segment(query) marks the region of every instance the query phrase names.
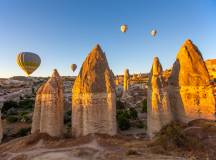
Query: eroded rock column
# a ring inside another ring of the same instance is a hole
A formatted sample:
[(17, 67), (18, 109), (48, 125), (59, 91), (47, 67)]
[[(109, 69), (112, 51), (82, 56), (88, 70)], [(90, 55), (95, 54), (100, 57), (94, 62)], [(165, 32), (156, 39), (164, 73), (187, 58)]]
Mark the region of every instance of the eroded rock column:
[(49, 134), (50, 136), (57, 137), (61, 137), (63, 133), (64, 127), (64, 94), (63, 83), (61, 78), (56, 69), (54, 71), (51, 77), (45, 84), (41, 86), (37, 92), (34, 111), (33, 117), (32, 128), (32, 133), (38, 132), (45, 133)]
[(147, 105), (147, 132), (150, 137), (152, 137), (165, 125), (172, 121), (172, 116), (169, 99), (168, 97), (167, 88), (165, 85), (162, 75), (163, 70), (158, 58), (156, 57), (155, 56), (153, 63), (151, 71), (149, 78), (148, 86)]
[(89, 54), (85, 60), (81, 68), (80, 72), (75, 81), (72, 92), (73, 92), (72, 99), (72, 131), (73, 135), (77, 137), (86, 135), (92, 133), (100, 133), (104, 134), (115, 135), (117, 131), (116, 122), (116, 104), (115, 85), (114, 78), (110, 69), (108, 65), (106, 57), (99, 45), (97, 45)]
[(215, 119), (215, 99), (213, 93), (213, 89), (209, 82), (210, 80), (208, 71), (204, 62), (201, 54), (197, 47), (193, 44), (191, 40), (186, 40), (180, 49), (173, 67), (171, 75), (168, 81), (169, 85), (169, 94), (171, 105), (173, 109), (173, 113), (175, 118), (183, 122), (187, 122), (191, 120), (198, 119)]

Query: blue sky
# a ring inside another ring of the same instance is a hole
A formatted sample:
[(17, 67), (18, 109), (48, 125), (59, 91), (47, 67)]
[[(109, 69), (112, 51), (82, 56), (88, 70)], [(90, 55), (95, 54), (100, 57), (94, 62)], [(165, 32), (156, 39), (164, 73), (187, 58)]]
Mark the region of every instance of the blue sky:
[[(152, 62), (154, 56), (158, 56), (164, 69), (172, 66), (179, 48), (188, 37), (199, 47), (205, 59), (216, 58), (216, 0), (0, 0), (0, 77), (9, 77), (15, 75), (25, 75), (16, 64), (16, 54), (22, 51), (29, 51), (37, 53), (42, 58), (42, 63), (40, 67), (32, 76), (48, 76), (54, 68), (58, 69), (61, 75), (76, 75), (78, 72), (83, 61), (92, 48), (98, 43), (101, 45), (107, 56), (110, 67), (116, 74), (122, 73), (128, 67), (131, 73), (149, 72)], [(127, 34), (120, 33), (120, 25), (124, 23), (129, 27)], [(69, 67), (71, 63), (77, 63), (78, 67), (76, 72), (72, 73)], [(158, 34), (156, 38), (151, 37), (149, 32), (154, 28), (158, 30)]]

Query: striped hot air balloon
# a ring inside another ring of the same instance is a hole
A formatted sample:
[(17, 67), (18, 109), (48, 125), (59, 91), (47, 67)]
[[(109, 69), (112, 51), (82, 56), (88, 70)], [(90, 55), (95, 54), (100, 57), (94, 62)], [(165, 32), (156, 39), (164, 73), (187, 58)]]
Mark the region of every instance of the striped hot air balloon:
[(27, 75), (28, 76), (29, 76), (39, 67), (41, 63), (41, 59), (40, 58), (37, 54), (30, 52), (22, 52), (18, 54), (16, 60), (16, 61), (19, 66)]

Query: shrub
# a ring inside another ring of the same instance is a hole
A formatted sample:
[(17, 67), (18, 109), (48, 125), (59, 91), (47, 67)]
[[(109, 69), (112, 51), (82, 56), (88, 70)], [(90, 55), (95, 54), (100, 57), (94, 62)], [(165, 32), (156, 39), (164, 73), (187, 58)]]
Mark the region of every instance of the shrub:
[(121, 115), (121, 117), (120, 115), (117, 121), (118, 123), (118, 127), (122, 130), (128, 130), (130, 127), (130, 123), (129, 119), (128, 119), (125, 117)]
[(143, 122), (139, 120), (136, 125), (137, 128), (146, 128), (146, 127)]
[(6, 114), (9, 109), (14, 108), (18, 108), (18, 106), (17, 102), (13, 101), (8, 101), (4, 102), (1, 112), (3, 113), (1, 114)]
[(142, 103), (142, 107), (141, 105), (142, 109), (141, 112), (146, 113), (147, 113), (147, 99), (144, 99)]
[(22, 137), (28, 135), (30, 132), (31, 128), (22, 128), (16, 133), (16, 137)]
[(28, 114), (27, 116), (28, 112), (20, 112), (18, 116), (19, 121), (24, 122), (31, 122), (31, 120), (28, 116)]
[(21, 100), (19, 103), (19, 108), (26, 109), (33, 109), (34, 104), (34, 100), (30, 99), (23, 99), (25, 100)]
[(125, 109), (125, 107), (124, 103), (118, 100), (116, 102), (116, 108), (119, 109)]
[(122, 130), (126, 130), (130, 128), (130, 121), (129, 120), (130, 116), (127, 110), (122, 110), (124, 111), (118, 111), (117, 114), (117, 119), (118, 127)]
[(139, 118), (138, 117), (138, 114), (135, 108), (130, 108), (129, 111), (130, 118), (135, 119)]
[(7, 116), (6, 118), (7, 122), (12, 123), (17, 122), (18, 121), (18, 117), (16, 116)]
[(65, 111), (64, 118), (64, 123), (67, 124), (71, 124), (71, 111), (67, 111), (66, 113)]
[(185, 124), (176, 122), (173, 122), (163, 127), (157, 135), (156, 133), (156, 143), (162, 145), (162, 147), (166, 149), (171, 148), (184, 148), (189, 149), (201, 147), (200, 143), (199, 142), (196, 138), (191, 136), (187, 136), (183, 131), (185, 127)]

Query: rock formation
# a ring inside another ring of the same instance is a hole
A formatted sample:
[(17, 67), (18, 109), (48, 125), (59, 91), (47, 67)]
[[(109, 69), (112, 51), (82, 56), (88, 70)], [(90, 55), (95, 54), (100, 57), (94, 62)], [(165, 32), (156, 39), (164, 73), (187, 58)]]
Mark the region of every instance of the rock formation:
[(130, 79), (129, 71), (127, 68), (124, 72), (124, 91), (127, 92), (129, 88), (129, 77)]
[(172, 116), (170, 106), (169, 100), (167, 92), (167, 88), (165, 88), (164, 84), (164, 80), (162, 76), (162, 74), (163, 70), (158, 58), (156, 57), (155, 56), (153, 63), (151, 71), (149, 78), (148, 86), (148, 90), (147, 103), (148, 101), (147, 108), (147, 130), (149, 137), (153, 137), (155, 133), (159, 131), (163, 126), (167, 124), (172, 120)]
[(51, 77), (45, 84), (41, 86), (37, 92), (33, 117), (32, 130), (31, 132), (33, 133), (38, 131), (42, 133), (46, 133), (54, 137), (61, 137), (63, 133), (64, 117), (64, 94), (63, 83), (61, 78), (56, 69), (54, 71)]
[(209, 78), (209, 74), (200, 52), (196, 46), (189, 40), (187, 40), (180, 49), (175, 62), (170, 76), (168, 81), (169, 85), (169, 97), (174, 116), (177, 119), (183, 122), (187, 122), (194, 119), (202, 119), (200, 118), (209, 119), (215, 119), (215, 100), (213, 94), (213, 90), (210, 85)]
[(205, 61), (206, 66), (208, 70), (210, 77), (211, 80), (214, 81), (216, 80), (216, 59), (209, 59)]
[(116, 104), (115, 85), (114, 80), (105, 55), (98, 44), (89, 54), (83, 64), (79, 74), (76, 79), (73, 88), (72, 93), (73, 91), (72, 98), (72, 132), (75, 137), (86, 135), (92, 133), (102, 133), (111, 135), (115, 135), (117, 131), (116, 126)]

